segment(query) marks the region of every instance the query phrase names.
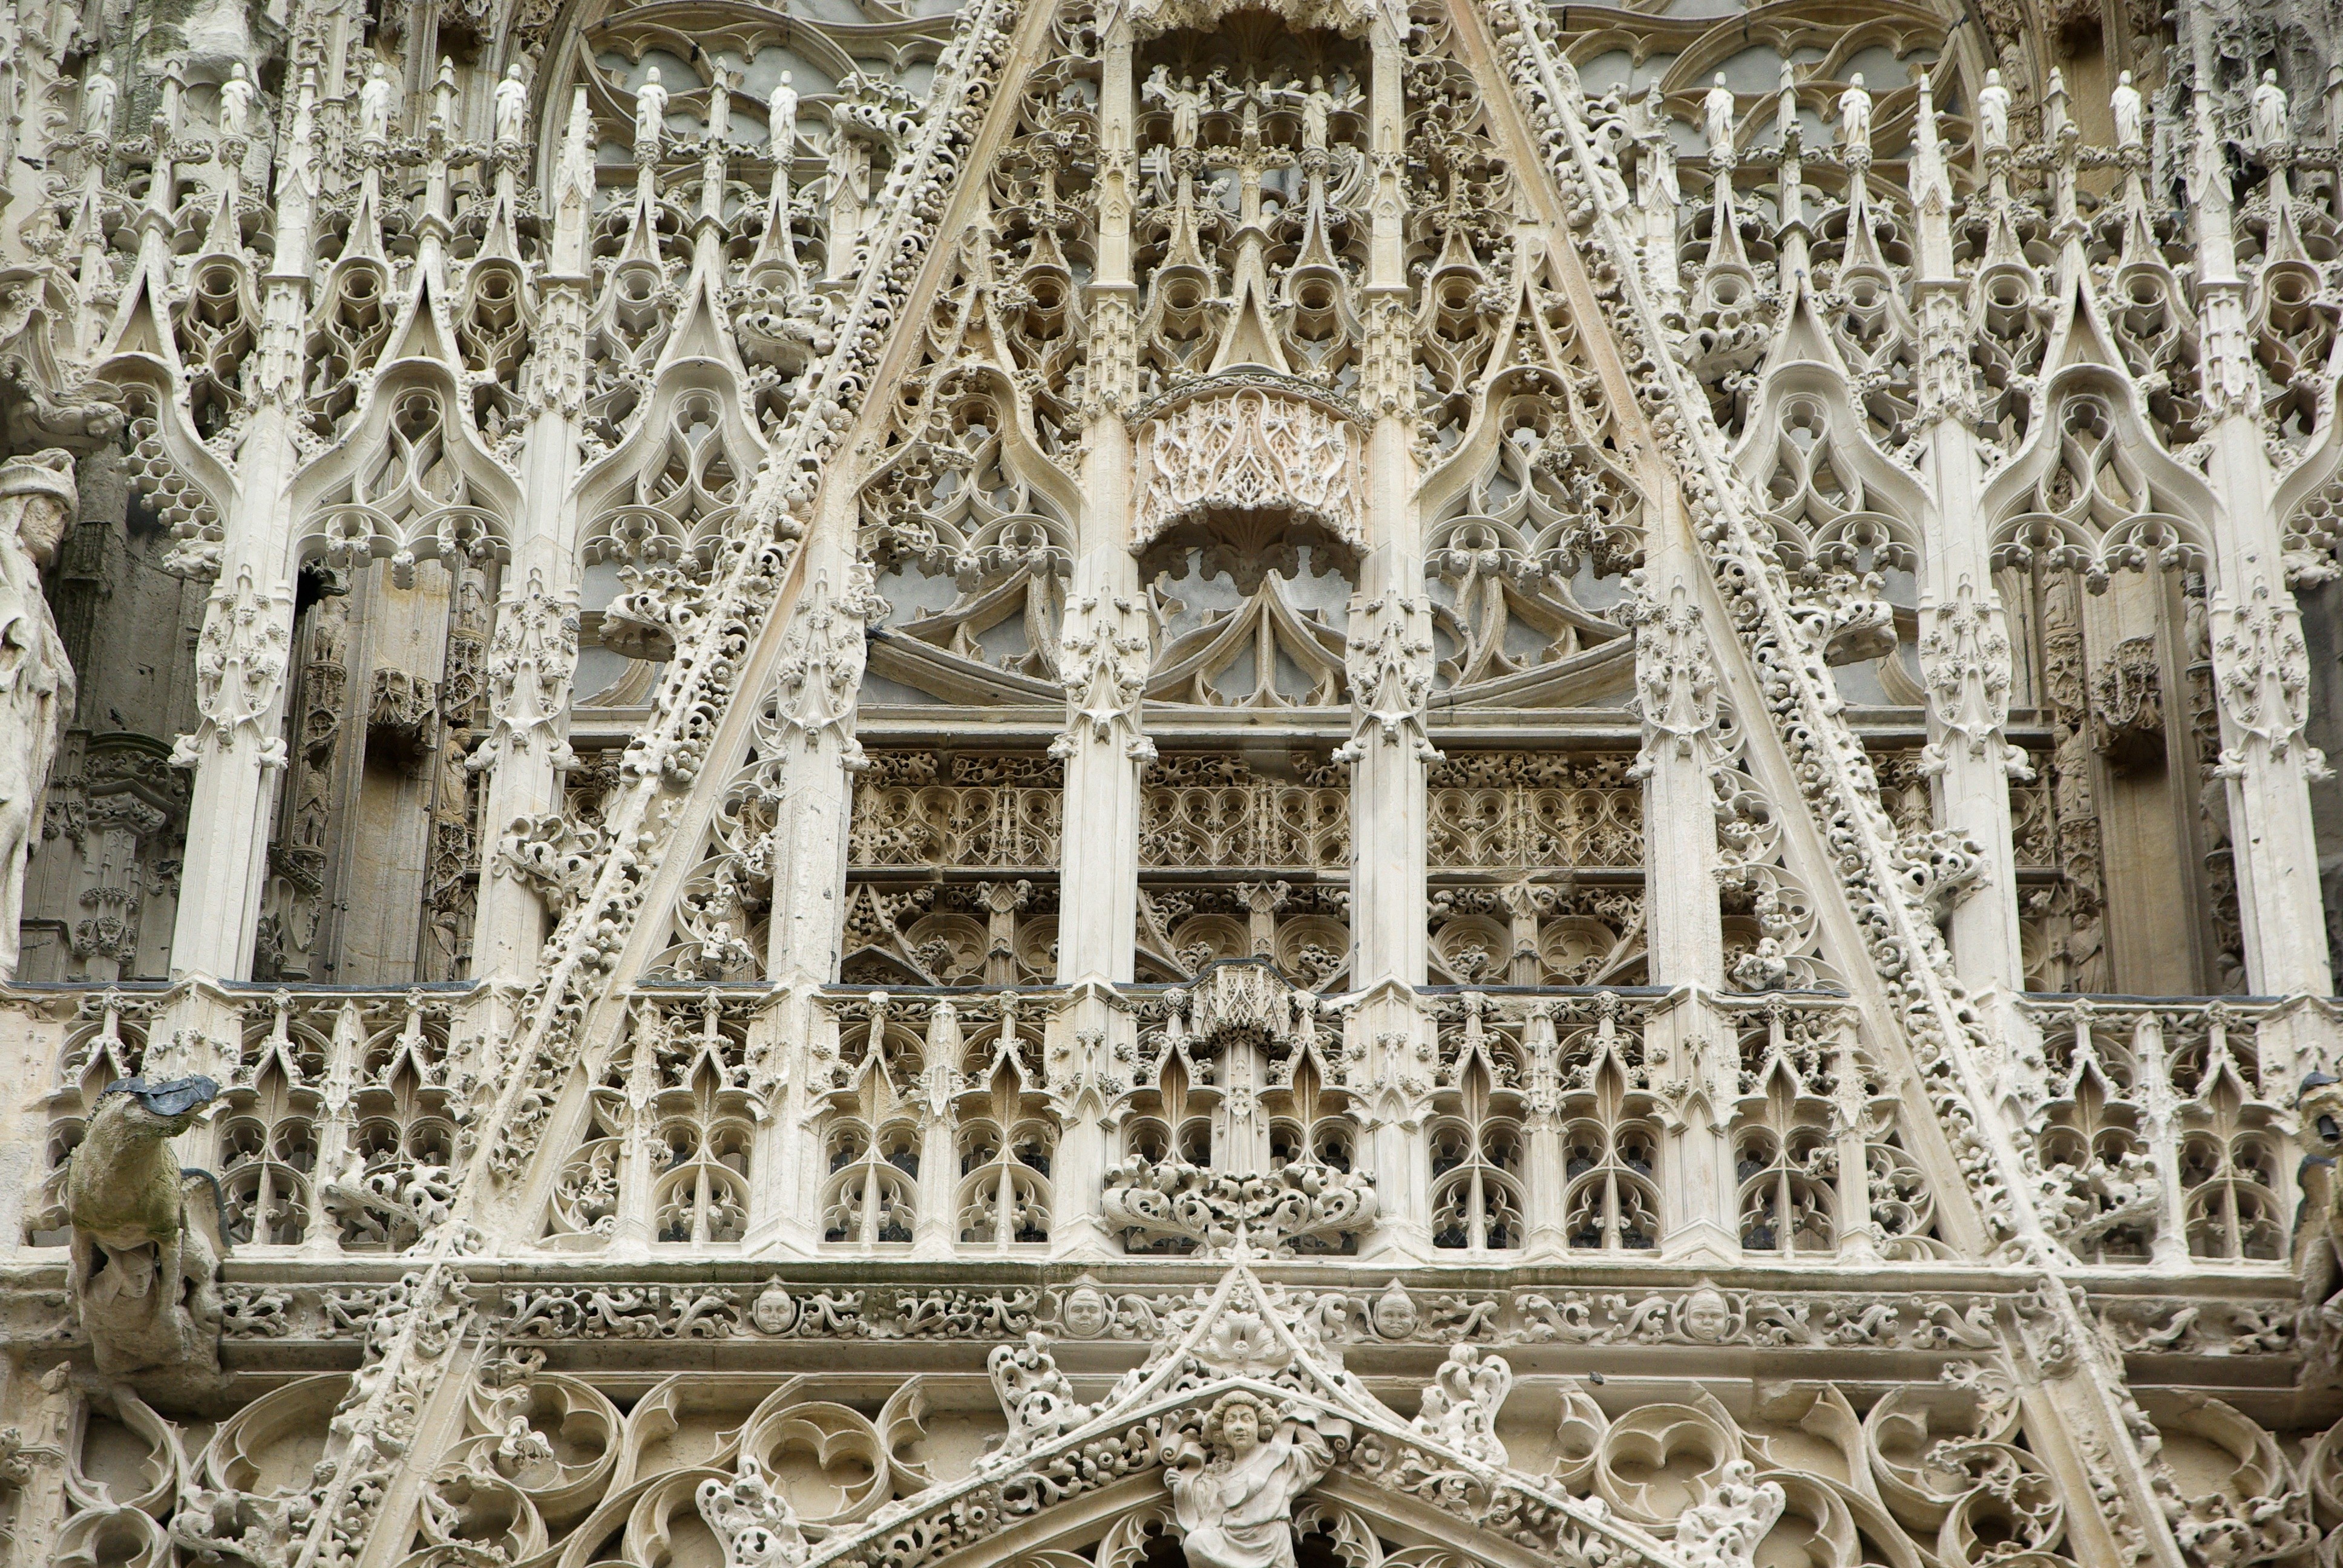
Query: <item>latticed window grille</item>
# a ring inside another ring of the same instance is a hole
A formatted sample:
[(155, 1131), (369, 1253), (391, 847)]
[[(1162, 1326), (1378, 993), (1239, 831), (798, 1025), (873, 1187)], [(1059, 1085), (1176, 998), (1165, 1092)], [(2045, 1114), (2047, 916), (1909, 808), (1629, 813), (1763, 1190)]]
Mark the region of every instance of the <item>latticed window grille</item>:
[(1010, 1247), (1046, 1242), (1050, 1238), (1052, 1197), (1051, 1177), (1057, 1147), (1057, 1128), (1041, 1077), (1039, 1041), (1019, 1032), (1013, 1012), (998, 1029), (971, 1041), (967, 1055), (967, 1085), (955, 1101), (958, 1190), (956, 1194), (957, 1240), (964, 1248)]
[(2177, 1118), (2183, 1221), (2191, 1255), (2224, 1261), (2272, 1260), (2285, 1256), (2289, 1230), (2283, 1201), (2278, 1117), (2282, 1112), (2264, 1095), (2254, 1033), (2217, 1003), (2200, 1014), (2180, 1013), (2158, 1017), (2159, 1031), (2173, 1091), (2183, 1098)]
[(1434, 1117), (1428, 1130), (1432, 1181), (1433, 1245), (1441, 1249), (1513, 1250), (1525, 1245), (1527, 1209), (1523, 1062), (1517, 1040), (1484, 1025), (1483, 999), (1470, 995), (1462, 1026), (1443, 1030), (1441, 1091), (1434, 1098)]
[(749, 1086), (744, 1030), (712, 1003), (702, 1007), (697, 1020), (676, 1016), (679, 1010), (659, 1011), (638, 1024), (658, 1065), (659, 1085), (653, 1108), (658, 1120), (654, 1155), (659, 1170), (651, 1193), (656, 1240), (671, 1243), (737, 1242), (744, 1239), (749, 1221), (749, 1167), (758, 1114)]
[(1638, 1251), (1656, 1247), (1661, 1229), (1656, 1157), (1661, 1144), (1658, 1105), (1649, 1088), (1640, 1035), (1619, 1028), (1614, 1016), (1605, 1011), (1593, 1026), (1574, 1029), (1561, 1041), (1560, 1070), (1564, 1091), (1560, 1105), (1564, 1178), (1563, 1221), (1567, 1245), (1574, 1250)]
[(922, 1040), (910, 1029), (880, 1010), (868, 1023), (841, 1031), (838, 1055), (841, 1083), (829, 1093), (830, 1111), (822, 1126), (821, 1237), (825, 1242), (866, 1246), (908, 1244), (915, 1239), (925, 1140), (917, 1096), (926, 1065)]
[(2093, 1262), (2146, 1262), (2149, 1258), (2159, 1219), (2145, 1126), (2143, 1064), (2129, 1042), (2112, 1031), (2098, 1033), (2086, 1026), (2045, 1041), (2050, 1091), (2042, 1109), (2036, 1147), (2047, 1175), (2046, 1220), (2077, 1256)]
[(354, 1040), (364, 1020), (347, 1010), (337, 1021), (337, 1037), (362, 1050), (358, 1087), (353, 1101), (354, 1122), (338, 1210), (341, 1241), (344, 1247), (402, 1250), (417, 1239), (419, 1221), (451, 1201), (459, 1150), (454, 1097), (447, 1081), (445, 1016), (427, 1018), (422, 1010), (411, 1007)]
[(1841, 1064), (1832, 1040), (1816, 1038), (1815, 1020), (1778, 1006), (1766, 1010), (1759, 1029), (1743, 1033), (1733, 1143), (1741, 1245), (1749, 1251), (1829, 1252), (1837, 1240), (1840, 1151), (1834, 1127), (1834, 1102)]
[(323, 1081), (330, 1042), (307, 1027), (290, 1025), (285, 1008), (277, 1008), (275, 1027), (256, 1047), (248, 1044), (236, 1085), (226, 1092), (230, 1108), (218, 1125), (224, 1231), (235, 1245), (298, 1243), (307, 1235), (324, 1108), (317, 1086)]

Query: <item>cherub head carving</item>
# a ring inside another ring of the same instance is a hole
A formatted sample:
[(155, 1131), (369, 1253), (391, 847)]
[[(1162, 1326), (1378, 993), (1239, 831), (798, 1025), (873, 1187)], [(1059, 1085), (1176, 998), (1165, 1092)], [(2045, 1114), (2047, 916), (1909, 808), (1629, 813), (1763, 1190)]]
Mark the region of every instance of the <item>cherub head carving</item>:
[(1274, 1430), (1276, 1415), (1254, 1395), (1240, 1390), (1222, 1397), (1204, 1416), (1202, 1431), (1206, 1442), (1217, 1450), (1223, 1450), (1241, 1460)]

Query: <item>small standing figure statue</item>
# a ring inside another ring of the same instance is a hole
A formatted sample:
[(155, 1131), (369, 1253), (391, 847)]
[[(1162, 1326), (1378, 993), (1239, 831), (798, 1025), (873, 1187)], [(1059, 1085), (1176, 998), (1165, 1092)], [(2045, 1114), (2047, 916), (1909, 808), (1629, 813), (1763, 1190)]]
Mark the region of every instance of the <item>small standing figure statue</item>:
[(393, 93), (384, 64), (378, 60), (372, 64), (367, 79), (360, 88), (358, 98), (360, 139), (363, 143), (377, 145), (387, 144), (389, 135)]
[(655, 65), (649, 68), (645, 81), (637, 90), (636, 151), (639, 158), (647, 156), (656, 159), (665, 129), (665, 117), (669, 94), (662, 85), (659, 68)]
[(769, 143), (771, 155), (777, 162), (786, 164), (794, 157), (799, 95), (792, 86), (792, 74), (785, 69), (772, 91), (769, 103)]
[(1715, 75), (1712, 85), (1704, 95), (1703, 104), (1704, 126), (1707, 148), (1713, 154), (1732, 149), (1734, 143), (1736, 106), (1735, 95), (1726, 84), (1726, 76), (1721, 72)]
[(1202, 108), (1206, 100), (1206, 93), (1195, 87), (1192, 80), (1184, 78), (1179, 87), (1171, 84), (1167, 65), (1158, 63), (1143, 87), (1142, 96), (1161, 103), (1172, 115), (1174, 145), (1182, 150), (1198, 146)]
[(41, 841), (42, 799), (74, 706), (76, 679), (42, 587), (41, 571), (54, 557), (79, 504), (72, 456), (59, 448), (0, 463), (0, 982), (15, 978), (20, 925), (27, 861)]
[(110, 136), (120, 90), (109, 63), (101, 59), (84, 83), (80, 130), (84, 135), (101, 137)]
[(2009, 144), (2010, 94), (2003, 85), (1999, 69), (1989, 69), (1976, 99), (1977, 119), (1982, 145), (1986, 150), (2006, 149)]
[(1867, 156), (1871, 151), (1872, 97), (1865, 88), (1863, 73), (1855, 72), (1850, 78), (1850, 85), (1837, 100), (1842, 150), (1849, 154), (1859, 152)]
[(498, 142), (523, 142), (526, 136), (528, 92), (522, 79), (522, 65), (514, 61), (495, 88), (493, 97), (493, 120), (495, 139)]
[(248, 136), (255, 89), (244, 63), (233, 64), (229, 78), (220, 85), (218, 129), (222, 139), (242, 139)]
[(2288, 95), (2278, 84), (2276, 69), (2266, 69), (2252, 95), (2251, 116), (2256, 143), (2261, 147), (2274, 147), (2284, 144), (2289, 137), (2289, 106)]
[(1167, 1452), (1165, 1483), (1171, 1493), (1189, 1568), (1296, 1568), (1292, 1512), (1297, 1498), (1323, 1477), (1334, 1459), (1331, 1444), (1315, 1428), (1292, 1419), (1282, 1419), (1252, 1393), (1241, 1391), (1223, 1396), (1203, 1418), (1203, 1439), (1212, 1452), (1208, 1459), (1192, 1441), (1181, 1440), (1175, 1452)]
[(2142, 95), (2134, 85), (2132, 73), (2127, 70), (2120, 73), (2110, 100), (2118, 149), (2144, 146), (2145, 105)]

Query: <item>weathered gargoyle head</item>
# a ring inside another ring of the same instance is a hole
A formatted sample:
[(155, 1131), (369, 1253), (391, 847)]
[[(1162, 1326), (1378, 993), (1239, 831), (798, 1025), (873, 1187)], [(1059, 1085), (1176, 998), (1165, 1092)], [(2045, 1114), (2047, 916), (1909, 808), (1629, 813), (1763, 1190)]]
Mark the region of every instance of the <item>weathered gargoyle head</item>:
[(140, 1076), (115, 1081), (99, 1092), (99, 1113), (104, 1113), (112, 1096), (124, 1097), (115, 1113), (124, 1119), (124, 1131), (149, 1131), (158, 1137), (176, 1136), (189, 1128), (199, 1111), (220, 1093), (220, 1086), (212, 1078), (201, 1074), (151, 1083)]

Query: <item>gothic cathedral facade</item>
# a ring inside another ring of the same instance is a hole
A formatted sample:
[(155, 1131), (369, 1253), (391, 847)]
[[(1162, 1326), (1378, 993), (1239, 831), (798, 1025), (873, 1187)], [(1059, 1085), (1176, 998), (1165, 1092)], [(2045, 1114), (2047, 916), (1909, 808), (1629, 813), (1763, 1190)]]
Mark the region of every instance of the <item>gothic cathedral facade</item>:
[(2326, 759), (2343, 744), (2343, 8), (2327, 0), (7, 0), (0, 9), (0, 1563), (53, 1568), (2343, 1568), (2343, 791)]

